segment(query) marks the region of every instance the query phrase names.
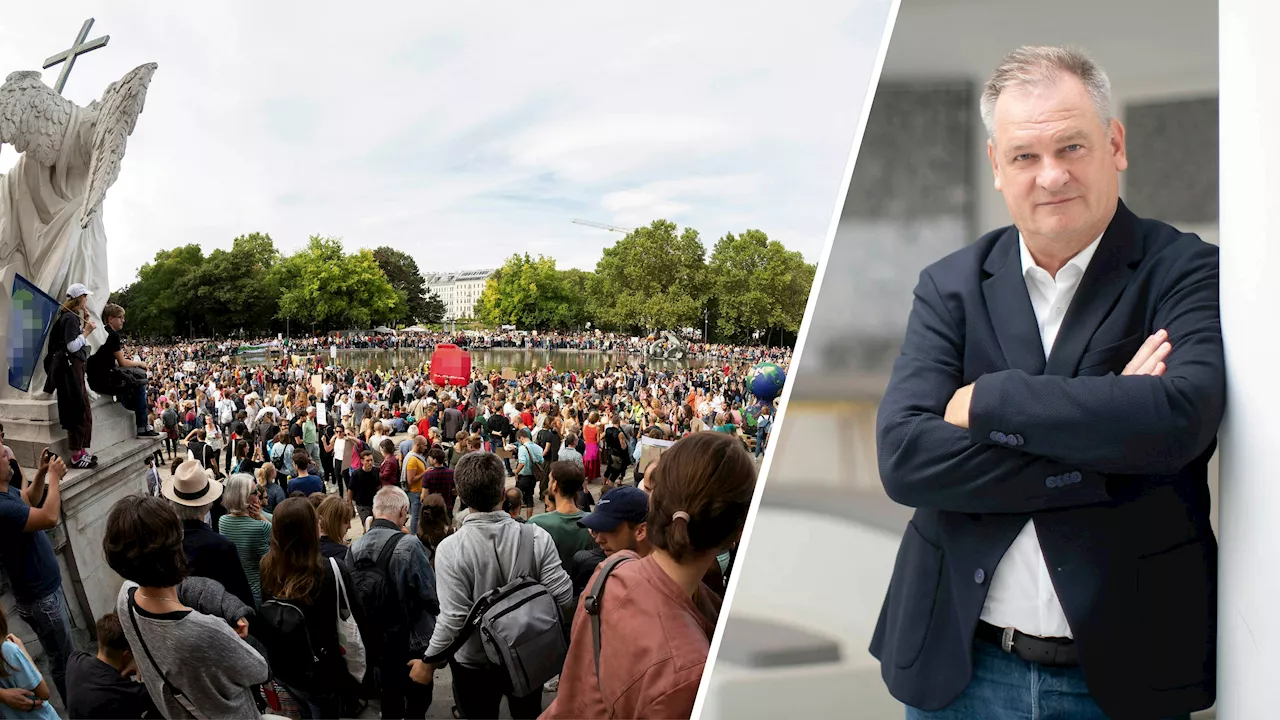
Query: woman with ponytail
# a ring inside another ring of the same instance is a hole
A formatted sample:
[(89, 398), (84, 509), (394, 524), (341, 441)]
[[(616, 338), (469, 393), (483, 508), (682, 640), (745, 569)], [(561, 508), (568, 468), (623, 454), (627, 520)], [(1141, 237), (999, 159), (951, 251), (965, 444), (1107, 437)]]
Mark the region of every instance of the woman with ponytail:
[(645, 475), (651, 490), (647, 520), (638, 523), (629, 518), (620, 495), (615, 511), (593, 513), (593, 535), (608, 555), (587, 584), (573, 621), (572, 639), (556, 698), (542, 718), (594, 718), (690, 717), (722, 601), (701, 582), (720, 554), (741, 536), (755, 487), (756, 469), (749, 454), (734, 437), (719, 433), (695, 433), (677, 441)]

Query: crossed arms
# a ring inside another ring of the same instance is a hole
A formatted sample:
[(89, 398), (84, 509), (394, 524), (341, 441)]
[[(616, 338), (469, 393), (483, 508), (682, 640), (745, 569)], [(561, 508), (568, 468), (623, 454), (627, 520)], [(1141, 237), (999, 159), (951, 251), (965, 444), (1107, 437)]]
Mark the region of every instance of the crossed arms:
[[(1151, 322), (1159, 330), (1142, 346), (1121, 375), (1066, 377), (1007, 370), (986, 374), (966, 386), (963, 381), (964, 330), (953, 321), (928, 270), (921, 274), (902, 351), (880, 408), (877, 433), (880, 474), (889, 497), (904, 505), (973, 513), (1020, 513), (1093, 504), (1108, 500), (1105, 474), (1162, 474), (1176, 472), (1204, 452), (1215, 435), (1224, 409), (1225, 384), (1218, 307), (1217, 249), (1202, 245), (1172, 268)], [(1023, 442), (1015, 447), (996, 443), (992, 434), (1016, 433)], [(1076, 482), (1056, 483), (1052, 480), (1065, 474)]]

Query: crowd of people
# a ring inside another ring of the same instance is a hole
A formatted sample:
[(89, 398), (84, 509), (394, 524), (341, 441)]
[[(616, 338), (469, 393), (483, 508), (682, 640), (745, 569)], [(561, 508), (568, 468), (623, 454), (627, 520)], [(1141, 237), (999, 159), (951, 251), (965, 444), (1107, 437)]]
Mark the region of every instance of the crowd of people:
[[(381, 333), (371, 332), (333, 333), (323, 336), (297, 338), (255, 337), (214, 340), (208, 339), (159, 346), (179, 348), (193, 356), (212, 357), (231, 356), (245, 348), (279, 347), (293, 354), (326, 354), (331, 346), (341, 350), (415, 350), (430, 351), (440, 344), (449, 343), (463, 348), (580, 351), (641, 355), (657, 338), (598, 332), (556, 332), (486, 331)], [(792, 348), (754, 345), (711, 344), (690, 340), (685, 348), (688, 357), (751, 362), (773, 361), (782, 364), (789, 362)]]
[[(119, 336), (125, 311), (109, 305), (107, 354), (84, 359), (94, 391), (113, 394), (137, 414), (139, 434), (159, 433), (165, 441), (148, 468), (148, 492), (124, 498), (110, 511), (104, 544), (107, 564), (124, 578), (115, 612), (98, 619), (97, 655), (72, 650), (66, 615), (42, 611), (62, 601), (60, 578), (45, 531), (56, 525), (63, 461), (49, 453), (29, 481), (13, 462), (0, 473), (0, 520), (19, 541), (0, 548), (23, 617), (40, 637), (69, 717), (353, 717), (375, 701), (383, 718), (423, 717), (432, 703), (435, 671), (449, 668), (455, 717), (496, 717), (503, 696), (513, 717), (689, 716), (757, 474), (750, 451), (763, 452), (771, 417), (747, 391), (747, 372), (762, 358), (786, 362), (786, 355), (751, 349), (705, 367), (672, 369), (606, 356), (600, 369), (575, 374), (545, 367), (512, 374), (478, 369), (465, 386), (434, 385), (426, 367), (362, 370), (333, 365), (319, 352), (296, 364), (288, 354), (258, 362), (228, 361), (219, 345), (152, 346), (123, 352)], [(0, 675), (0, 701), (13, 713), (51, 716), (48, 687), (32, 664), (31, 673)], [(601, 600), (606, 577), (618, 601)], [(17, 668), (22, 648), (3, 651)], [(633, 668), (645, 668), (646, 682), (635, 683)]]

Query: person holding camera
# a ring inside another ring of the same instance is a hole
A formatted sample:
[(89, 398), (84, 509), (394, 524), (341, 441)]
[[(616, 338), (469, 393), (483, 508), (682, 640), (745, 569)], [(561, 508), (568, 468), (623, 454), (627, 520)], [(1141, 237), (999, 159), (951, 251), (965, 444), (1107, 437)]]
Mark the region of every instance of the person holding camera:
[[(59, 523), (61, 507), (60, 484), (67, 470), (62, 459), (46, 447), (41, 456), (40, 465), (30, 483), (25, 488), (15, 460), (0, 461), (0, 562), (10, 582), (18, 615), (34, 630), (48, 659), (54, 683), (61, 698), (66, 699), (66, 665), (72, 652), (71, 629), (59, 567), (52, 545), (45, 531), (53, 528)], [(8, 453), (0, 445), (0, 458)]]

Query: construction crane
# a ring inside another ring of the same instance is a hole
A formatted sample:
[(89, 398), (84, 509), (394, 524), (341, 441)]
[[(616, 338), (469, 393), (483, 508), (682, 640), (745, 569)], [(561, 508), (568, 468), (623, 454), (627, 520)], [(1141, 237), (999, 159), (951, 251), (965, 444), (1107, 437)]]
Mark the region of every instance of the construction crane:
[(584, 225), (604, 229), (615, 232), (619, 232), (625, 234), (632, 232), (635, 228), (625, 228), (597, 222), (579, 219), (574, 219), (572, 222), (576, 224)]

